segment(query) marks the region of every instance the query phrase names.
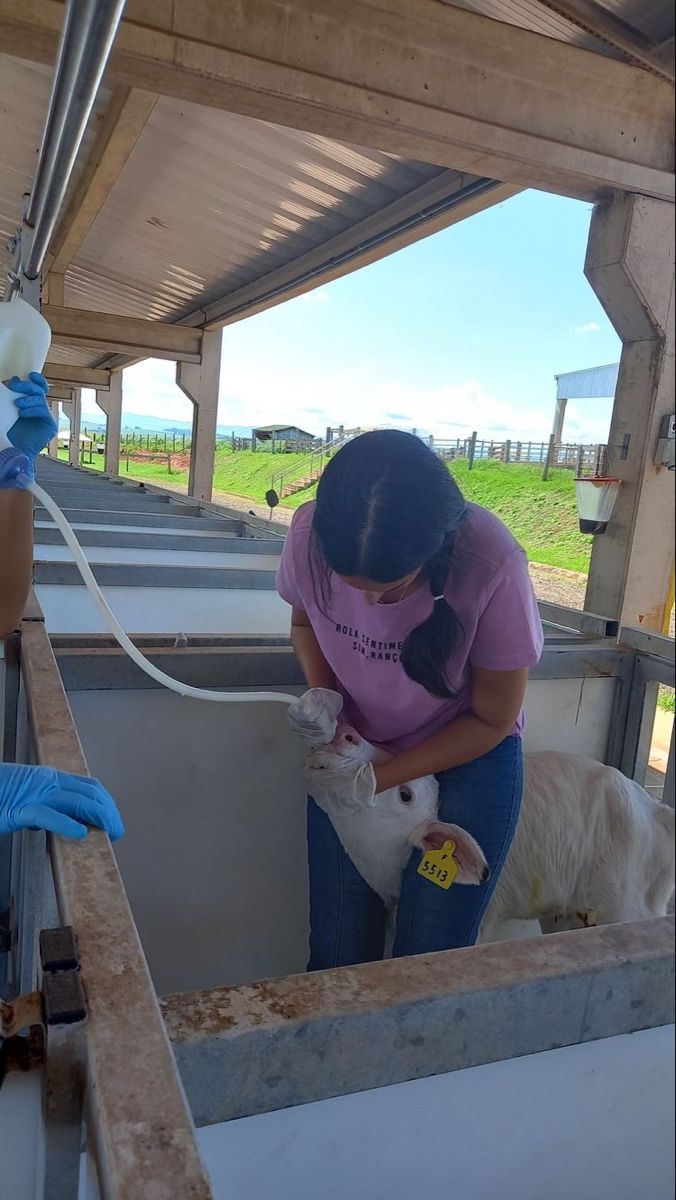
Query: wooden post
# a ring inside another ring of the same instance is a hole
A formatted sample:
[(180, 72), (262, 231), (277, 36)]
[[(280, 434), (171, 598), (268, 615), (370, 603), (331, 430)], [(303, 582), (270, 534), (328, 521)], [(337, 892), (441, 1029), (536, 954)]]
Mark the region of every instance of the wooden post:
[(506, 464), (510, 464), (511, 454), (511, 440), (507, 439), (504, 445), (503, 459)]
[(584, 445), (579, 445), (577, 449), (576, 474), (578, 477), (581, 476), (583, 467), (584, 459)]
[(555, 450), (555, 441), (554, 434), (550, 434), (549, 443), (542, 477), (543, 481), (547, 480), (550, 468), (552, 464)]
[(469, 441), (468, 460), (468, 470), (472, 470), (473, 468), (476, 448), (477, 432), (473, 431)]

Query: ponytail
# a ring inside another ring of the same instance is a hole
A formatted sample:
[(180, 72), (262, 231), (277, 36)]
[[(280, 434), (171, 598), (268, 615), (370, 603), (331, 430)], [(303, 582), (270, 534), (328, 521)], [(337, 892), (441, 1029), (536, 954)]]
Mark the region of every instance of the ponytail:
[(407, 635), (401, 652), (400, 661), (408, 677), (423, 686), (428, 693), (441, 699), (452, 699), (455, 695), (448, 683), (446, 668), (452, 653), (464, 636), (462, 626), (454, 611), (444, 598), (444, 594), (455, 546), (455, 531), (447, 534), (440, 548), (425, 564), (425, 572), (434, 603), (430, 616)]

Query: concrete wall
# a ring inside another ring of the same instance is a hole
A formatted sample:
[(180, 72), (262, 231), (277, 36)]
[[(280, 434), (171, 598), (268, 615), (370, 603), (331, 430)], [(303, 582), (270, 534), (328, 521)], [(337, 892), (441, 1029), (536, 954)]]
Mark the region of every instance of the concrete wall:
[[(70, 691), (69, 700), (90, 769), (106, 783), (120, 803), (128, 835), (115, 849), (158, 992), (162, 994), (303, 971), (306, 962), (307, 896), (304, 798), (301, 748), (288, 734), (284, 705), (221, 705), (184, 700), (165, 691)], [(528, 689), (527, 749), (555, 748), (604, 758), (614, 690), (613, 679), (532, 681)]]

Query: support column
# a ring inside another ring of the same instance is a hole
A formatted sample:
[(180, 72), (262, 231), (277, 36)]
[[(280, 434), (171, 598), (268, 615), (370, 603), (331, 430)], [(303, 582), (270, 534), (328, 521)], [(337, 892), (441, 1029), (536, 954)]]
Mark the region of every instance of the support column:
[(567, 403), (567, 398), (557, 398), (552, 433), (555, 447), (561, 445), (564, 422)]
[(109, 390), (96, 390), (96, 403), (106, 415), (105, 455), (104, 468), (107, 474), (118, 475), (119, 471), (121, 433), (122, 397), (123, 375), (121, 371), (111, 373)]
[[(52, 398), (48, 401), (50, 410), (57, 425), (58, 432), (60, 413), (60, 400)], [(58, 459), (58, 435), (50, 441), (47, 448), (47, 453), (50, 458), (54, 459)]]
[(69, 421), (70, 425), (69, 456), (69, 462), (71, 466), (80, 466), (80, 444), (81, 425), (81, 388), (73, 388), (71, 392), (71, 399), (63, 403), (63, 410)]
[(609, 471), (623, 481), (607, 533), (595, 538), (585, 602), (586, 608), (627, 625), (660, 631), (664, 625), (674, 544), (674, 474), (653, 464), (661, 419), (674, 409), (674, 205), (638, 195), (624, 194), (598, 207), (592, 217), (585, 273), (624, 344), (609, 436)]
[(188, 493), (195, 498), (208, 501), (212, 498), (221, 356), (222, 330), (205, 331), (203, 337), (201, 361), (197, 364), (177, 362), (176, 383), (193, 403), (194, 407)]

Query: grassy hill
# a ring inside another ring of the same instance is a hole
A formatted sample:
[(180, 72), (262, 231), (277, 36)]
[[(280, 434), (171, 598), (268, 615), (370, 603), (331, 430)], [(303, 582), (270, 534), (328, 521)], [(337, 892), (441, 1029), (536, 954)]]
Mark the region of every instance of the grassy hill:
[[(465, 461), (452, 464), (452, 473), (467, 498), (490, 509), (504, 521), (525, 549), (531, 561), (583, 572), (588, 570), (592, 539), (579, 534), (572, 471), (554, 470), (546, 484), (541, 480), (541, 466), (504, 465), (496, 462), (478, 461), (470, 473)], [(220, 445), (217, 451), (213, 486), (219, 491), (232, 493), (262, 504), (275, 467), (290, 468), (305, 456), (289, 454), (274, 456), (265, 452), (233, 452), (228, 445)], [(187, 470), (173, 472), (170, 477), (164, 464), (129, 462), (129, 475), (161, 485), (187, 485)], [(312, 488), (286, 500), (285, 505), (295, 508), (314, 496)], [(121, 474), (126, 474), (126, 464), (121, 462)]]

